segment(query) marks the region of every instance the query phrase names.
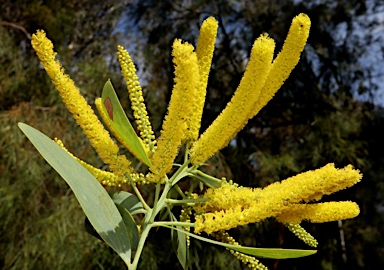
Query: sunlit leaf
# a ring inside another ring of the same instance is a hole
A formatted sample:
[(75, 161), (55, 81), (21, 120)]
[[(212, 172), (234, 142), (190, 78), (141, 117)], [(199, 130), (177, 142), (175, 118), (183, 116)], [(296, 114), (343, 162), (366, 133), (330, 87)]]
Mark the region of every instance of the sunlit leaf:
[(102, 94), (102, 103), (104, 112), (109, 116), (109, 126), (112, 133), (117, 134), (117, 139), (122, 140), (121, 142), (135, 157), (148, 166), (152, 165), (148, 157), (144, 148), (131, 124), (126, 115), (121, 105), (113, 87), (109, 79), (104, 86)]
[(286, 249), (260, 248), (257, 248), (238, 246), (224, 243), (206, 238), (185, 231), (181, 229), (165, 225), (161, 225), (161, 226), (169, 228), (173, 230), (176, 230), (199, 240), (218, 245), (231, 249), (238, 251), (242, 253), (256, 257), (263, 258), (279, 259), (298, 258), (307, 256), (315, 254), (318, 251), (314, 250), (308, 250)]
[(40, 153), (46, 160), (61, 176), (65, 180), (72, 190), (93, 227), (103, 240), (111, 247), (115, 250), (128, 266), (130, 265), (131, 253), (130, 238), (124, 222), (117, 208), (107, 192), (97, 180), (79, 163), (57, 144), (39, 131), (23, 123), (19, 123), (20, 128)]

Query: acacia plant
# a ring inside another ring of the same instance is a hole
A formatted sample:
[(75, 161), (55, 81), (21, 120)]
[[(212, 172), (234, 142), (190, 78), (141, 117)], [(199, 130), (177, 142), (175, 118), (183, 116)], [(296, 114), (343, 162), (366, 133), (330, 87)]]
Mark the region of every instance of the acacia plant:
[[(32, 36), (32, 44), (43, 66), (55, 85), (67, 107), (109, 170), (100, 170), (74, 156), (64, 146), (63, 142), (56, 138), (52, 140), (26, 124), (18, 124), (21, 129), (51, 166), (59, 173), (72, 189), (87, 217), (86, 224), (87, 231), (105, 242), (119, 254), (129, 269), (136, 269), (148, 234), (152, 228), (161, 226), (171, 229), (177, 257), (184, 269), (188, 266), (189, 237), (226, 247), (233, 255), (253, 269), (267, 269), (257, 258), (295, 258), (314, 254), (317, 250), (275, 249), (243, 247), (227, 233), (230, 229), (272, 218), (282, 223), (300, 239), (314, 249), (318, 242), (300, 226), (300, 221), (327, 222), (351, 218), (359, 215), (359, 208), (356, 203), (349, 201), (318, 203), (322, 197), (353, 185), (361, 180), (361, 173), (350, 165), (338, 170), (332, 163), (316, 170), (306, 172), (262, 188), (251, 188), (239, 186), (233, 180), (219, 179), (202, 172), (199, 167), (218, 151), (227, 146), (240, 130), (263, 108), (285, 81), (297, 63), (309, 35), (310, 21), (307, 15), (299, 14), (293, 20), (281, 52), (274, 58), (275, 41), (266, 34), (262, 34), (254, 43), (246, 70), (231, 100), (222, 112), (203, 133), (199, 132), (218, 24), (212, 16), (202, 23), (196, 51), (191, 44), (177, 39), (173, 42), (174, 84), (167, 114), (163, 122), (160, 138), (155, 138), (147, 112), (134, 64), (126, 50), (119, 45), (117, 54), (127, 86), (135, 121), (139, 134), (137, 135), (122, 108), (110, 81), (106, 82), (100, 98), (95, 101), (96, 107), (102, 119), (116, 140), (112, 139), (110, 135), (55, 57), (52, 43), (41, 30)], [(127, 157), (120, 153), (118, 141), (144, 165), (135, 170)], [(140, 185), (155, 185), (154, 201), (147, 201), (140, 191)], [(132, 192), (122, 191), (108, 193), (104, 186), (129, 187)], [(182, 145), (184, 150), (181, 164), (174, 163)]]

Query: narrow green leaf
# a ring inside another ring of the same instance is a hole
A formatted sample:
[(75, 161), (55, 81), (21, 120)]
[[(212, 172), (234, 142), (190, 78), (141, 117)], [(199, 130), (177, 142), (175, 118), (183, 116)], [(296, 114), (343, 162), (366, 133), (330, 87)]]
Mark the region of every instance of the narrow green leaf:
[(120, 205), (116, 204), (117, 207), (122, 217), (127, 229), (131, 243), (131, 247), (133, 251), (136, 251), (140, 238), (140, 235), (135, 221), (130, 213), (127, 209)]
[(307, 250), (285, 249), (259, 248), (255, 248), (239, 246), (224, 243), (206, 238), (185, 231), (177, 228), (165, 225), (161, 225), (161, 226), (169, 228), (173, 230), (181, 231), (180, 232), (195, 238), (199, 240), (218, 245), (231, 249), (238, 251), (245, 254), (261, 258), (282, 259), (294, 258), (298, 258), (307, 256), (315, 254), (318, 251), (314, 250)]
[(119, 192), (112, 193), (111, 196), (112, 200), (117, 204), (123, 207), (129, 211), (131, 215), (133, 215), (138, 211), (144, 209), (142, 204), (138, 198), (134, 195), (128, 192), (123, 191), (119, 191)]
[[(184, 270), (186, 268), (187, 258), (187, 246), (186, 235), (182, 233), (179, 230), (183, 230), (182, 229), (181, 226), (175, 226), (178, 228), (177, 233), (177, 237), (174, 237), (173, 232), (173, 230), (171, 230), (171, 235), (173, 247), (180, 263)], [(171, 217), (171, 221), (177, 221), (176, 217), (171, 213), (173, 212), (169, 212)]]
[(117, 133), (122, 140), (122, 142), (135, 157), (148, 166), (151, 166), (151, 163), (142, 145), (124, 111), (121, 105), (113, 87), (109, 80), (105, 83), (102, 94), (102, 99), (103, 109), (105, 113), (109, 116), (109, 122), (112, 133)]
[(188, 175), (191, 177), (199, 180), (209, 187), (214, 188), (219, 188), (221, 185), (222, 184), (218, 182), (208, 178), (209, 177), (205, 177), (202, 175), (195, 174), (189, 173)]
[(72, 190), (93, 227), (101, 237), (109, 246), (115, 250), (128, 266), (130, 266), (131, 255), (130, 238), (123, 220), (117, 208), (107, 192), (97, 180), (79, 163), (74, 159), (64, 150), (52, 140), (39, 131), (23, 123), (18, 123), (19, 127), (29, 139), (36, 148), (45, 159), (61, 176), (65, 180)]

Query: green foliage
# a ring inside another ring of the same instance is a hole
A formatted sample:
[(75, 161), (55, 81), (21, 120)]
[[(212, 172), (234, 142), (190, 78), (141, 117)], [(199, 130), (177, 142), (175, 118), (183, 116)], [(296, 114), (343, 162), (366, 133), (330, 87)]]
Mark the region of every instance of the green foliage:
[(87, 217), (95, 229), (106, 243), (114, 249), (124, 261), (128, 265), (130, 265), (131, 255), (131, 248), (134, 236), (127, 231), (132, 227), (130, 224), (135, 224), (133, 219), (130, 215), (129, 212), (125, 213), (125, 208), (122, 208), (122, 212), (126, 215), (121, 216), (113, 201), (107, 192), (101, 184), (79, 163), (68, 153), (53, 141), (37, 130), (23, 123), (19, 123), (19, 127), (49, 164), (55, 169), (71, 188)]
[[(94, 240), (83, 234), (83, 225), (84, 215), (77, 202), (67, 186), (57, 174), (52, 171), (36, 153), (31, 144), (27, 142), (21, 132), (15, 129), (17, 122), (23, 119), (34, 123), (40, 128), (47, 123), (53, 126), (58, 122), (62, 121), (68, 117), (65, 108), (56, 107), (44, 110), (40, 107), (34, 107), (23, 103), (7, 112), (2, 112), (0, 118), (2, 134), (0, 141), (1, 145), (1, 156), (4, 162), (1, 162), (0, 192), (1, 198), (0, 213), (3, 218), (0, 224), (0, 250), (3, 255), (0, 264), (3, 269), (43, 269), (48, 265), (53, 265), (58, 269), (78, 268), (89, 269), (89, 262), (95, 252), (104, 256), (110, 252), (106, 248), (101, 246)], [(84, 145), (79, 148), (85, 153), (90, 150)], [(56, 121), (52, 119), (48, 115), (57, 115)], [(95, 260), (96, 266), (101, 257)], [(24, 170), (20, 170), (18, 166), (23, 166)], [(46, 122), (39, 121), (43, 118)]]

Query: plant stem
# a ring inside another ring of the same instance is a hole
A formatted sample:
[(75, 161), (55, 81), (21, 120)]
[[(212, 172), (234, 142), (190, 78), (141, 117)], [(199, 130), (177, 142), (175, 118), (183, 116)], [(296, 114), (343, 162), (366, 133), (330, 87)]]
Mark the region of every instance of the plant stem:
[(197, 199), (184, 199), (182, 200), (168, 199), (166, 201), (167, 204), (179, 205), (180, 204), (195, 205), (197, 203), (207, 201), (210, 199), (206, 198), (199, 198)]
[(139, 260), (147, 237), (152, 226), (152, 224), (148, 224), (148, 226), (146, 226), (142, 232), (138, 245), (135, 256), (130, 269), (128, 270), (136, 270), (138, 265)]
[(147, 211), (151, 209), (147, 204), (143, 198), (140, 192), (137, 188), (135, 183), (134, 183), (132, 179), (128, 174), (128, 180), (129, 178), (132, 187), (136, 195), (142, 204), (145, 210), (146, 209)]
[[(155, 196), (153, 210), (150, 220), (150, 222), (153, 222), (156, 215), (157, 215), (157, 210), (156, 212), (158, 205), (159, 197), (160, 193), (160, 189), (161, 185), (160, 183), (157, 183), (156, 186)], [(164, 192), (164, 190), (162, 195), (163, 197)]]
[(190, 141), (187, 141), (185, 145), (185, 151), (184, 160), (184, 164), (188, 162), (188, 153), (189, 149)]
[(177, 184), (172, 187), (178, 192), (180, 196), (182, 196), (183, 199), (186, 199), (187, 197)]
[(154, 222), (152, 225), (152, 227), (165, 226), (165, 225), (168, 226), (183, 226), (194, 227), (194, 223), (184, 222), (179, 222), (175, 221), (177, 222)]
[(167, 195), (171, 187), (170, 180), (168, 180), (165, 185), (164, 188), (163, 192), (157, 204), (156, 205), (156, 209), (154, 205), (154, 207), (151, 219), (150, 220), (152, 223), (154, 220), (154, 219), (159, 212), (160, 212), (162, 208), (164, 208), (166, 204), (165, 203), (166, 198), (167, 200)]
[(188, 175), (186, 172), (187, 172), (189, 163), (190, 163), (188, 159), (174, 174), (170, 179), (171, 185), (172, 186), (176, 184), (180, 179)]
[(214, 177), (210, 175), (204, 173), (204, 172), (198, 170), (194, 170), (190, 172), (190, 173), (205, 177), (206, 178), (207, 178), (218, 183), (222, 183), (222, 180)]

